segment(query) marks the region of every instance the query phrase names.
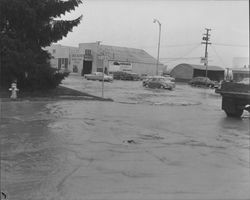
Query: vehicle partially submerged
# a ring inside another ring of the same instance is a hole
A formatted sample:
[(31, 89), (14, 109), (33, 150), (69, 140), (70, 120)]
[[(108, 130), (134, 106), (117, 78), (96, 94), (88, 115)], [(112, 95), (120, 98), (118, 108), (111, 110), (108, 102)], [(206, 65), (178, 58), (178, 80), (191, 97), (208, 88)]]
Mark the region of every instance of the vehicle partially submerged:
[(199, 77), (194, 77), (193, 79), (189, 81), (189, 83), (191, 86), (206, 87), (214, 88), (218, 87), (219, 83), (217, 81), (213, 81), (208, 78), (209, 77), (205, 77), (197, 76)]
[(119, 80), (125, 80), (136, 81), (140, 80), (140, 78), (139, 74), (130, 72), (122, 71), (115, 71), (117, 72), (112, 72), (114, 79)]
[(241, 117), (243, 110), (248, 110), (246, 111), (250, 112), (250, 80), (249, 78), (245, 78), (242, 80), (237, 82), (235, 81), (224, 81), (222, 82), (220, 87), (216, 89), (216, 93), (219, 93), (222, 97), (222, 103), (221, 108), (224, 110), (228, 117)]
[(175, 79), (171, 77), (157, 76), (150, 76), (142, 82), (143, 86), (147, 88), (155, 88), (166, 89), (171, 90), (175, 88), (175, 83), (174, 81)]
[(90, 74), (85, 74), (84, 77), (88, 80), (96, 80), (103, 81), (101, 80), (108, 82), (112, 82), (113, 80), (113, 76), (107, 75), (102, 72), (94, 72)]

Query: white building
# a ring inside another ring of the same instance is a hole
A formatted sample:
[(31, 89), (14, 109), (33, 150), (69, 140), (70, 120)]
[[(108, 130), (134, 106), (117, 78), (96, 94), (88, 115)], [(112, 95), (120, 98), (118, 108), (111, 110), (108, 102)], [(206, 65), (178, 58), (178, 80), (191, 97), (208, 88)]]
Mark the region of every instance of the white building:
[[(80, 43), (78, 47), (73, 47), (58, 45), (52, 45), (46, 48), (52, 55), (54, 57), (51, 61), (52, 66), (58, 69), (66, 69), (72, 72), (78, 73), (83, 75), (97, 71), (103, 71), (103, 70), (107, 73), (114, 71), (129, 71), (134, 72), (140, 74), (145, 74), (154, 75), (156, 72), (156, 59), (143, 50), (141, 49), (122, 47), (102, 45), (98, 42), (93, 43)], [(164, 67), (163, 64), (159, 63), (159, 71), (162, 71)]]
[(249, 58), (247, 57), (234, 57), (233, 60), (232, 64), (233, 68), (249, 68)]

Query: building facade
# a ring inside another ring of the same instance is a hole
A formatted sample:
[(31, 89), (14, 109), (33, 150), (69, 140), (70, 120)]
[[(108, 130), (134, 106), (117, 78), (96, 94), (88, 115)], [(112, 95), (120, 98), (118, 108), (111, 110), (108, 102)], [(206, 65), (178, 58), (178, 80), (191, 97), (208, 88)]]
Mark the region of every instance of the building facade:
[[(80, 43), (78, 47), (71, 47), (59, 45), (52, 45), (46, 48), (52, 55), (51, 64), (54, 67), (60, 70), (62, 69), (66, 69), (71, 72), (80, 74), (82, 75), (91, 73), (97, 71), (103, 71), (106, 73), (111, 73), (115, 71), (127, 71), (136, 73), (140, 74), (144, 74), (155, 75), (156, 71), (156, 59), (143, 50), (141, 49), (122, 47), (103, 45), (101, 45), (99, 41), (94, 43)], [(162, 71), (164, 67), (163, 64), (159, 63), (159, 71)]]
[(69, 71), (70, 70), (71, 60), (71, 56), (70, 58), (71, 52), (78, 51), (78, 49), (77, 47), (63, 46), (59, 44), (55, 44), (57, 45), (51, 45), (50, 47), (46, 47), (45, 50), (46, 50), (50, 53), (52, 57), (50, 60), (51, 66), (59, 70), (65, 71)]

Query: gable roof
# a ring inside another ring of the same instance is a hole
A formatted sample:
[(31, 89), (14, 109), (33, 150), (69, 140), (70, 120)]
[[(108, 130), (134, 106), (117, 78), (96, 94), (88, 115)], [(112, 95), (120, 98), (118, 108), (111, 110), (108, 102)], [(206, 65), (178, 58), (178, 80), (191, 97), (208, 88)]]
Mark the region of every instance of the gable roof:
[[(116, 60), (126, 62), (142, 63), (147, 64), (156, 64), (157, 60), (145, 51), (141, 49), (132, 48), (124, 47), (112, 46), (104, 45), (100, 45), (99, 49), (107, 56), (109, 60)], [(160, 62), (159, 64), (161, 64)]]

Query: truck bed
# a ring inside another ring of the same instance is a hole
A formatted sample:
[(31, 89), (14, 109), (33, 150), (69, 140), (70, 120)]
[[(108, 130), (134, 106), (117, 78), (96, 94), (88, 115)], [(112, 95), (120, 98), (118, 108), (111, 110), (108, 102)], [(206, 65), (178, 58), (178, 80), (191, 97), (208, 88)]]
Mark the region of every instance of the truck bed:
[(216, 89), (216, 93), (220, 93), (219, 94), (228, 96), (228, 95), (237, 97), (242, 98), (249, 98), (250, 96), (250, 86), (247, 84), (238, 83), (232, 82), (224, 82), (221, 84), (221, 88)]

